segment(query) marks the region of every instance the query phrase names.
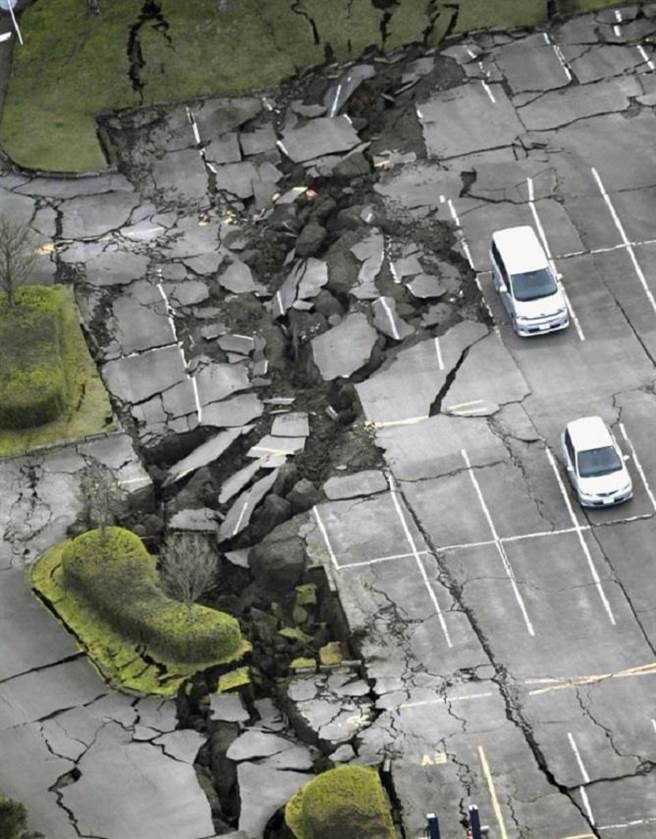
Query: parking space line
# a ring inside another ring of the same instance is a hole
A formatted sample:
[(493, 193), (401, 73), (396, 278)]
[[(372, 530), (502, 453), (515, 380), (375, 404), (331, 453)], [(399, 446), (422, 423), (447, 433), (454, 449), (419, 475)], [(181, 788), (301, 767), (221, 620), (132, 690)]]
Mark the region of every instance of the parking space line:
[(656, 733), (656, 720), (653, 718), (651, 718), (652, 727)]
[[(491, 89), (488, 84), (484, 81), (481, 82), (481, 83), (486, 93), (492, 102), (492, 103), (496, 103), (496, 99), (493, 94)], [(483, 64), (481, 63), (479, 62), (479, 64)], [(482, 65), (481, 68), (482, 70)]]
[(335, 571), (340, 569), (339, 568), (336, 557), (330, 542), (327, 532), (319, 514), (317, 506), (313, 506), (313, 514), (321, 532)]
[(654, 71), (655, 67), (654, 63), (647, 53), (642, 44), (638, 44), (637, 48), (640, 54), (644, 61), (647, 65), (650, 71)]
[(629, 822), (605, 825), (597, 827), (597, 831), (615, 830), (647, 825), (656, 824), (656, 817), (649, 817), (642, 819), (636, 819)]
[(645, 473), (632, 443), (628, 436), (623, 422), (619, 421), (619, 427), (623, 437), (627, 444), (634, 462), (650, 501), (654, 512), (656, 512), (656, 499), (647, 481)]
[(494, 540), (499, 555), (511, 584), (515, 598), (518, 604), (528, 631), (531, 636), (535, 635), (534, 629), (527, 612), (523, 598), (518, 588), (514, 572), (502, 543), (498, 535), (477, 479), (473, 471), (469, 457), (464, 447), (460, 452), (467, 467), (468, 473), (473, 485)]
[[(585, 785), (590, 783), (590, 778), (584, 765), (577, 745), (571, 732), (568, 732), (568, 738)], [(594, 816), (592, 812), (589, 800), (584, 785), (580, 785), (579, 789), (590, 822), (594, 827), (595, 823)]]
[(455, 702), (477, 700), (475, 699), (489, 698), (498, 695), (491, 691), (486, 691), (472, 694), (468, 694), (452, 697), (438, 696), (428, 699), (415, 701), (401, 704), (394, 708), (398, 710), (404, 710), (412, 708), (421, 707), (438, 704), (451, 704)]
[(384, 309), (390, 324), (392, 333), (393, 333), (392, 337), (396, 340), (400, 340), (400, 336), (390, 308), (387, 302), (384, 297), (380, 297), (379, 300), (382, 305)]
[(439, 368), (442, 372), (445, 368), (440, 346), (439, 339), (437, 336), (434, 340), (436, 353)]
[(562, 496), (586, 559), (593, 579), (599, 595), (610, 620), (611, 624), (615, 625), (616, 621), (609, 602), (602, 587), (601, 581), (583, 533), (583, 527), (581, 526), (575, 513), (558, 469), (553, 455), (548, 447), (545, 449), (550, 465), (555, 476)]
[[(338, 565), (340, 570), (341, 570), (366, 566), (385, 562), (415, 557), (415, 553), (402, 553), (400, 554), (390, 555), (357, 562), (346, 563)], [(420, 555), (429, 555), (430, 551), (416, 551)]]
[(570, 315), (575, 325), (576, 330), (580, 340), (584, 341), (585, 337), (578, 319), (562, 281), (558, 278), (558, 274), (544, 230), (535, 205), (533, 179), (527, 176), (528, 195), (529, 199), (528, 203), (548, 259), (548, 261), (556, 279), (559, 288), (560, 288)]
[(397, 497), (399, 491), (391, 474), (387, 474), (387, 478), (390, 489), (391, 497), (403, 529), (411, 551), (416, 561), (417, 566), (432, 603), (434, 607), (448, 647), (452, 648), (452, 643), (443, 613), (440, 607), (435, 593), (430, 583), (419, 552), (414, 539), (411, 533)]
[(562, 52), (559, 46), (553, 42), (551, 40), (548, 33), (544, 32), (543, 35), (546, 43), (552, 46), (556, 56), (562, 67), (569, 81), (573, 80), (572, 79), (572, 74), (569, 68)]
[(479, 757), (491, 800), (494, 813), (499, 829), (500, 839), (508, 839), (508, 836), (503, 816), (497, 794), (490, 769), (483, 747), (479, 744), (478, 749)]
[[(452, 219), (460, 233), (460, 240), (462, 244), (463, 251), (472, 270), (476, 271), (468, 244), (462, 230), (461, 224), (453, 203), (453, 200), (449, 198), (447, 202)], [(476, 279), (477, 284), (481, 293), (483, 293), (477, 277)]]
[(656, 301), (653, 294), (649, 288), (644, 274), (637, 260), (633, 246), (630, 242), (615, 209), (607, 192), (595, 167), (591, 167), (591, 171), (599, 189), (610, 212), (617, 229), (624, 244), (625, 244), (637, 276), (651, 306), (656, 314)]

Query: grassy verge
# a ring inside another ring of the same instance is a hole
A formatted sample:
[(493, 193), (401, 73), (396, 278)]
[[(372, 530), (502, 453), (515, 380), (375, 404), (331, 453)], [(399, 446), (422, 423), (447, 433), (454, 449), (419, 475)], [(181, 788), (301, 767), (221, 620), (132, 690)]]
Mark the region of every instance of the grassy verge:
[(37, 446), (111, 429), (111, 406), (79, 325), (76, 307), (68, 290), (61, 286), (47, 287), (27, 286), (17, 291), (17, 307), (9, 309), (4, 296), (0, 298), (0, 399), (4, 413), (27, 425), (35, 420), (51, 419), (41, 424), (22, 428), (6, 428), (1, 425), (17, 424), (0, 421), (0, 457), (19, 455)]
[[(64, 569), (67, 549), (70, 557), (73, 540), (52, 548), (37, 561), (31, 570), (31, 585), (40, 596), (51, 604), (63, 625), (72, 632), (100, 674), (116, 687), (141, 693), (174, 696), (181, 684), (196, 672), (216, 665), (238, 660), (250, 650), (250, 645), (242, 639), (227, 652), (222, 650), (210, 660), (182, 662), (162, 654), (161, 643), (154, 646), (135, 639), (134, 625), (126, 632), (117, 628), (116, 612), (122, 610), (126, 616), (134, 607), (134, 616), (139, 612), (139, 594), (144, 595), (144, 579), (156, 580), (155, 561), (140, 544), (122, 545), (123, 559), (115, 563), (111, 557), (102, 561), (106, 574), (99, 574), (99, 562), (92, 563), (88, 573), (96, 575), (98, 593), (104, 587), (107, 604), (104, 610), (72, 588)], [(174, 638), (185, 632), (186, 608), (178, 603), (177, 615), (168, 603), (166, 631)], [(125, 561), (144, 564), (141, 571), (126, 571)], [(116, 550), (120, 540), (115, 534), (120, 528), (109, 528), (114, 534), (110, 542), (110, 550)], [(211, 620), (220, 613), (199, 606), (195, 609), (211, 614)], [(131, 533), (128, 543), (138, 539)]]
[[(329, 59), (340, 61), (357, 58), (368, 45), (383, 46), (383, 28), (387, 50), (422, 39), (429, 24), (427, 0), (400, 0), (399, 5), (377, 10), (370, 0), (304, 0), (295, 14), (288, 0), (232, 0), (229, 11), (221, 11), (216, 0), (159, 0), (165, 24), (149, 18), (139, 27), (137, 41), (144, 64), (135, 71), (141, 90), (134, 90), (127, 47), (132, 27), (138, 22), (142, 9), (141, 0), (115, 0), (101, 4), (101, 16), (88, 15), (81, 0), (38, 0), (21, 15), (25, 46), (15, 50), (0, 132), (0, 144), (15, 162), (25, 167), (58, 171), (90, 171), (106, 165), (96, 134), (96, 116), (103, 111), (146, 104), (158, 104), (212, 96), (227, 96), (274, 87), (284, 78)], [(493, 26), (507, 27), (538, 24), (546, 18), (546, 0), (496, 0), (460, 0), (457, 32)], [(581, 11), (611, 5), (607, 0), (560, 0), (563, 12)], [(431, 42), (442, 37), (454, 8), (448, 5), (439, 16)]]

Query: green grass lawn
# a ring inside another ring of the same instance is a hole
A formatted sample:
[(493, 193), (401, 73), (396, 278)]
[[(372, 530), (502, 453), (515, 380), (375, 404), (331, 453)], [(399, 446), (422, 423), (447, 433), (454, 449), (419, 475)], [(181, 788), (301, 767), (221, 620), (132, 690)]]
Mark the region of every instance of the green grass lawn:
[(10, 309), (4, 296), (0, 296), (0, 435), (0, 457), (19, 455), (36, 446), (112, 429), (111, 408), (107, 395), (87, 348), (77, 317), (77, 311), (69, 291), (62, 286), (27, 286), (17, 291), (17, 306)]
[[(82, 0), (38, 0), (20, 17), (26, 46), (16, 47), (0, 131), (0, 145), (16, 163), (25, 167), (55, 171), (89, 171), (103, 168), (106, 163), (97, 137), (96, 116), (103, 111), (146, 104), (157, 104), (211, 96), (226, 96), (274, 87), (283, 79), (305, 68), (323, 63), (328, 50), (337, 62), (355, 58), (369, 45), (382, 46), (381, 21), (388, 14), (386, 49), (421, 40), (428, 24), (426, 0), (404, 0), (382, 12), (368, 0), (306, 0), (296, 5), (308, 15), (293, 12), (289, 0), (232, 0), (230, 11), (219, 11), (217, 0), (159, 0), (168, 30), (149, 20), (141, 26), (139, 37), (144, 65), (140, 71), (142, 95), (133, 89), (127, 47), (130, 30), (141, 14), (141, 0), (113, 0), (102, 3), (100, 17), (89, 15)], [(495, 26), (533, 25), (546, 17), (546, 0), (460, 0), (458, 31)], [(568, 12), (609, 5), (608, 0), (559, 0)], [(443, 35), (453, 10), (445, 7), (434, 30), (433, 44)], [(308, 18), (313, 20), (319, 44)]]
[[(146, 550), (136, 535), (120, 528), (108, 528), (107, 554), (99, 550), (97, 531), (91, 531), (76, 539), (51, 548), (35, 563), (30, 572), (30, 585), (51, 604), (63, 625), (71, 631), (102, 676), (116, 687), (140, 693), (174, 696), (183, 682), (196, 672), (216, 665), (240, 660), (252, 647), (236, 630), (237, 636), (229, 638), (231, 646), (222, 648), (221, 644), (229, 639), (222, 625), (227, 621), (237, 625), (233, 618), (211, 609), (194, 604), (194, 621), (189, 623), (187, 607), (167, 598), (160, 590), (154, 559)], [(163, 653), (163, 646), (175, 649), (207, 645), (207, 634), (215, 634), (214, 655), (208, 660), (184, 662)], [(145, 640), (154, 634), (150, 631), (144, 634), (139, 624), (155, 629), (155, 647)], [(71, 565), (78, 583), (71, 585), (70, 577)], [(160, 612), (166, 623), (161, 625), (158, 619)], [(188, 638), (189, 644), (183, 644), (184, 636)]]

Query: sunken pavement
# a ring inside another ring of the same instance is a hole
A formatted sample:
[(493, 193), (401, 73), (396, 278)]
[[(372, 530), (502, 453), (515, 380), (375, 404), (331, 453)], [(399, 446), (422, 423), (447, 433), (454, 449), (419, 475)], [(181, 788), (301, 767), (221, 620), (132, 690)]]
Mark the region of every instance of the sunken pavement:
[[(45, 245), (37, 280), (72, 284), (87, 338), (113, 403), (121, 431), (0, 463), (0, 756), (0, 789), (26, 803), (34, 825), (52, 839), (186, 839), (277, 836), (276, 812), (326, 761), (380, 764), (404, 837), (420, 835), (426, 811), (439, 810), (445, 837), (461, 836), (468, 802), (477, 803), (493, 837), (648, 837), (656, 830), (655, 614), (654, 361), (656, 350), (656, 72), (656, 3), (571, 18), (539, 32), (481, 33), (437, 51), (414, 48), (305, 76), (270, 94), (105, 117), (101, 130), (119, 165), (113, 174), (58, 180), (6, 171), (0, 180), (1, 208), (28, 218)], [(309, 574), (321, 572), (350, 662), (294, 675), (272, 665), (247, 703), (239, 694), (215, 695), (200, 720), (174, 703), (112, 692), (23, 584), (24, 565), (80, 525), (79, 473), (90, 457), (111, 466), (129, 498), (125, 520), (156, 550), (163, 528), (201, 530), (217, 536), (224, 577), (242, 580), (231, 596), (234, 612), (257, 628), (253, 669), (267, 667), (256, 655), (279, 603)], [(517, 224), (534, 225), (559, 271), (573, 317), (569, 331), (533, 341), (514, 336), (492, 290), (487, 249), (492, 231)], [(608, 420), (629, 459), (637, 496), (627, 507), (584, 514), (564, 484), (558, 436), (567, 420), (592, 412)]]

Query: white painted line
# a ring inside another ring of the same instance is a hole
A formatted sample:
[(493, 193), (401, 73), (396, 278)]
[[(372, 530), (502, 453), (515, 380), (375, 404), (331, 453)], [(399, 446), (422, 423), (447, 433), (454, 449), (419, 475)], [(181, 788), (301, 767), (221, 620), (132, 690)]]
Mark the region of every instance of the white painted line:
[(196, 377), (190, 375), (187, 377), (191, 380), (196, 404), (198, 422), (200, 425), (202, 418), (202, 408), (200, 402), (198, 389)]
[(13, 32), (10, 31), (0, 34), (0, 43), (3, 42), (10, 40), (12, 36), (12, 33)]
[(326, 546), (332, 563), (335, 570), (339, 570), (339, 566), (324, 525), (319, 515), (318, 509), (315, 505), (313, 508), (313, 513), (323, 537)]
[(608, 208), (622, 240), (627, 247), (628, 252), (639, 280), (650, 304), (656, 314), (656, 301), (652, 293), (647, 284), (645, 276), (637, 260), (633, 247), (630, 243), (624, 229), (607, 192), (595, 167), (592, 167), (591, 171), (595, 179)]
[(232, 534), (233, 537), (238, 533), (244, 517), (248, 507), (248, 501), (244, 502), (244, 503), (239, 517)]
[(279, 148), (285, 155), (285, 156), (289, 157), (289, 155), (282, 141), (278, 140), (277, 142), (276, 140), (276, 144)]
[(416, 112), (419, 119), (421, 120), (423, 119), (423, 115), (419, 107), (420, 106), (416, 106)]
[(601, 581), (583, 533), (583, 529), (578, 520), (563, 482), (554, 457), (549, 448), (545, 449), (551, 467), (557, 481), (559, 488), (578, 538), (600, 598), (612, 625), (617, 624), (609, 602), (602, 587)]
[(394, 506), (398, 515), (411, 551), (414, 556), (424, 584), (436, 612), (448, 647), (452, 648), (452, 643), (446, 622), (435, 593), (430, 583), (419, 552), (414, 539), (411, 533), (397, 497), (398, 490), (394, 483), (392, 476), (387, 476), (391, 496)]
[(15, 0), (9, 0), (9, 9), (13, 25), (21, 47), (24, 44), (21, 32), (14, 14), (14, 8)]
[[(339, 571), (350, 568), (365, 567), (369, 565), (377, 564), (383, 562), (409, 558), (414, 558), (415, 554), (413, 553), (404, 553), (400, 554), (385, 556), (363, 561), (341, 564), (339, 566)], [(430, 551), (417, 551), (421, 555), (428, 555)]]
[(454, 405), (449, 406), (448, 410), (452, 411), (464, 408), (483, 404), (483, 400), (477, 399), (479, 400), (475, 400), (461, 403), (457, 403)]
[[(174, 342), (179, 344), (174, 319), (172, 315), (172, 307), (171, 307), (167, 296), (164, 290), (161, 281), (156, 285), (165, 304), (168, 320), (173, 336)], [(186, 360), (185, 362), (185, 369), (186, 367)]]
[[(568, 732), (568, 738), (585, 785), (586, 784), (590, 783), (590, 778), (584, 765), (577, 745), (571, 732)], [(582, 784), (579, 789), (590, 822), (594, 827), (595, 821), (587, 795), (585, 788)]]
[(623, 823), (611, 824), (597, 827), (597, 831), (615, 830), (629, 828), (637, 826), (656, 824), (656, 817), (648, 817), (646, 818), (633, 820), (629, 822)]
[(492, 803), (493, 809), (498, 826), (500, 839), (508, 839), (508, 836), (500, 805), (489, 766), (482, 746), (478, 746), (479, 757)]
[(619, 422), (619, 426), (620, 430), (630, 450), (634, 462), (648, 496), (654, 512), (656, 512), (656, 499), (649, 485), (643, 468), (638, 458), (633, 444), (629, 438), (623, 422)]
[(652, 727), (653, 727), (655, 734), (656, 732), (656, 720), (653, 718), (651, 718)]
[(395, 709), (397, 710), (428, 706), (430, 705), (451, 703), (463, 701), (469, 701), (483, 698), (487, 698), (497, 695), (491, 692), (482, 692), (452, 697), (439, 697), (400, 704)]
[(447, 203), (450, 211), (451, 216), (458, 230), (460, 230), (462, 247), (471, 269), (475, 271), (475, 268), (467, 242), (462, 231), (461, 223), (454, 206), (452, 199), (448, 199)]
[(469, 47), (467, 47), (465, 48), (470, 58), (475, 59), (477, 56), (476, 52), (475, 52)]
[(383, 307), (390, 323), (393, 338), (396, 340), (400, 340), (400, 336), (396, 325), (394, 319), (393, 314), (386, 300), (382, 297), (380, 297), (379, 300)]
[(421, 416), (403, 419), (377, 422), (370, 422), (364, 424), (374, 428), (383, 428), (417, 424), (429, 418), (425, 415)]
[[(613, 31), (616, 37), (621, 37), (621, 28), (617, 24), (613, 26)], [(622, 23), (622, 18), (621, 14), (619, 10), (615, 10), (615, 16), (617, 23)]]
[(332, 118), (336, 115), (338, 100), (342, 89), (342, 85), (343, 84), (339, 83), (337, 88), (329, 116)]
[(439, 339), (437, 336), (434, 340), (436, 353), (438, 364), (439, 370), (443, 371), (445, 368), (440, 346)]
[(568, 81), (571, 81), (573, 77), (570, 69), (559, 45), (553, 43), (553, 48), (556, 55), (567, 77)]
[(554, 262), (545, 232), (535, 206), (534, 197), (534, 187), (532, 177), (527, 177), (529, 204), (530, 209), (544, 247), (550, 266), (557, 283), (563, 294), (564, 299), (570, 315), (575, 325), (576, 330), (580, 340), (584, 342), (585, 338), (580, 323), (564, 286), (558, 277), (558, 273)]
[(543, 32), (543, 37), (546, 43), (549, 45), (551, 44), (551, 41), (549, 36), (547, 32)]
[(511, 584), (515, 598), (518, 604), (528, 631), (529, 635), (534, 636), (535, 632), (532, 623), (529, 618), (524, 601), (517, 585), (515, 575), (505, 550), (496, 530), (488, 508), (483, 496), (482, 491), (472, 468), (469, 457), (464, 447), (461, 451), (462, 457), (467, 467), (468, 473), (473, 485), (494, 540), (499, 555)]
[(641, 56), (647, 65), (650, 71), (654, 71), (655, 67), (654, 63), (647, 53), (642, 45), (637, 45), (637, 48)]
[(482, 86), (483, 84), (483, 89), (487, 94), (490, 98), (490, 102), (494, 102), (498, 101), (494, 98), (494, 95), (491, 90), (489, 84), (486, 82), (481, 82)]

